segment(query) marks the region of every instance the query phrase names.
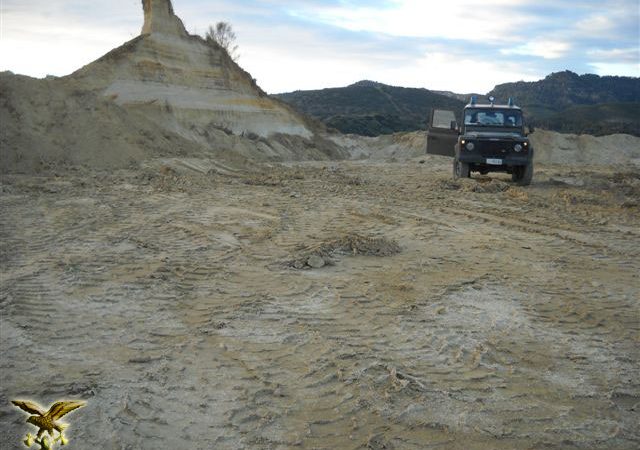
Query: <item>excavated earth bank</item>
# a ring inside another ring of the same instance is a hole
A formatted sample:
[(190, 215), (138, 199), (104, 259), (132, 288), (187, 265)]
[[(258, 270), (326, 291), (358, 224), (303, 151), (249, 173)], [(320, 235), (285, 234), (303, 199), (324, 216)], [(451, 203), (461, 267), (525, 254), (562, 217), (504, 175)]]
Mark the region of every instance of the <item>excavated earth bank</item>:
[(137, 165), (146, 158), (162, 156), (186, 156), (211, 158), (244, 164), (260, 161), (345, 158), (348, 154), (327, 138), (322, 125), (299, 114), (284, 103), (268, 97), (249, 74), (236, 64), (220, 46), (186, 32), (181, 20), (175, 15), (170, 0), (143, 0), (145, 22), (140, 35), (68, 76), (39, 80), (6, 72), (0, 73), (1, 172), (33, 173), (70, 164), (80, 164), (95, 168), (122, 168)]

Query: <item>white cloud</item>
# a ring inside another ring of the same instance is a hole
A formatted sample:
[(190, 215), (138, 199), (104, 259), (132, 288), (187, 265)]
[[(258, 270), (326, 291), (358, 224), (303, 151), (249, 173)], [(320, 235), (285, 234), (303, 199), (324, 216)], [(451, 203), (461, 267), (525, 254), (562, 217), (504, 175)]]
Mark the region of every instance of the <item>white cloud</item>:
[(350, 54), (337, 55), (326, 52), (315, 53), (311, 49), (306, 55), (302, 49), (292, 51), (284, 48), (265, 47), (258, 45), (245, 45), (242, 49), (242, 58), (240, 62), (244, 69), (256, 77), (258, 85), (269, 93), (275, 93), (288, 92), (294, 90), (304, 90), (346, 86), (356, 81), (373, 77), (379, 68), (375, 61), (369, 61), (365, 58), (350, 58)]
[(462, 55), (455, 49), (444, 46), (432, 46), (429, 52), (416, 57), (411, 54), (403, 54), (381, 48), (377, 50), (368, 44), (360, 46), (352, 44), (337, 51), (335, 46), (326, 44), (313, 33), (299, 30), (292, 34), (287, 34), (285, 42), (273, 36), (262, 42), (253, 39), (242, 46), (241, 65), (257, 78), (258, 84), (269, 93), (287, 92), (298, 89), (315, 89), (344, 86), (363, 79), (368, 79), (392, 85), (410, 87), (424, 87), (435, 90), (448, 90), (463, 93), (477, 92), (485, 93), (491, 90), (496, 84), (521, 80), (532, 81), (542, 78), (547, 72), (531, 71), (531, 66), (498, 61), (494, 58), (485, 58), (481, 55), (474, 56)]
[(278, 63), (274, 64), (273, 53), (263, 52), (256, 48), (250, 50), (251, 62), (246, 68), (252, 73), (260, 73), (258, 84), (270, 93), (292, 91), (292, 79), (295, 79), (295, 89), (314, 89), (344, 86), (363, 79), (368, 79), (392, 85), (410, 87), (425, 87), (435, 90), (448, 90), (460, 93), (487, 93), (497, 84), (519, 80), (532, 81), (540, 79), (544, 74), (528, 72), (526, 68), (516, 64), (503, 64), (485, 60), (459, 57), (442, 52), (430, 52), (410, 66), (384, 64), (364, 59), (337, 61), (332, 57), (315, 58), (302, 61), (297, 57), (285, 53), (275, 56)]
[(526, 2), (526, 0), (463, 0), (452, 2), (426, 2), (419, 0), (391, 0), (388, 7), (373, 6), (369, 7), (313, 7), (292, 9), (292, 14), (304, 18), (312, 17), (325, 23), (353, 31), (365, 31), (405, 37), (433, 37), (447, 39), (481, 40), (488, 42), (494, 42), (513, 35), (513, 31), (525, 26), (531, 19), (524, 15), (513, 14), (509, 8)]
[(640, 63), (640, 48), (615, 48), (606, 50), (602, 49), (594, 49), (587, 52), (587, 55), (591, 58), (599, 60), (615, 61), (616, 62), (624, 61), (626, 63)]
[(9, 70), (17, 73), (40, 77), (50, 74), (59, 76), (68, 74), (98, 58), (114, 48), (135, 37), (139, 32), (142, 22), (120, 21), (102, 16), (104, 20), (83, 17), (66, 12), (61, 6), (57, 9), (50, 4), (40, 10), (27, 3), (18, 7), (7, 7), (2, 10), (2, 23), (0, 41), (0, 70)]
[(594, 63), (589, 63), (590, 66), (594, 68), (595, 73), (599, 75), (609, 75), (614, 74), (620, 76), (640, 77), (640, 62), (632, 63), (608, 63), (596, 62)]
[(524, 55), (541, 57), (545, 59), (558, 59), (563, 57), (568, 53), (572, 46), (567, 42), (544, 40), (546, 41), (533, 41), (514, 48), (502, 49), (499, 51), (504, 55)]
[[(583, 72), (588, 64), (600, 74), (638, 74), (637, 14), (615, 1), (563, 3), (555, 0), (453, 0), (438, 3), (419, 0), (401, 0), (342, 2), (260, 0), (256, 1), (232, 0), (173, 0), (176, 13), (183, 19), (188, 30), (203, 33), (208, 25), (218, 20), (230, 20), (238, 36), (242, 66), (255, 76), (262, 87), (269, 92), (341, 86), (363, 79), (372, 79), (389, 84), (468, 92), (473, 91), (486, 92), (498, 83), (523, 79), (534, 80), (560, 68)], [(68, 74), (139, 34), (142, 24), (141, 0), (96, 0), (88, 10), (82, 0), (1, 0), (0, 69), (37, 76)], [(524, 60), (520, 55), (533, 56), (526, 65), (501, 63), (497, 60)], [(353, 3), (366, 4), (355, 8)], [(349, 33), (344, 30), (366, 32)]]
[(418, 61), (414, 69), (405, 74), (391, 72), (389, 76), (406, 81), (401, 85), (416, 86), (426, 86), (434, 90), (449, 90), (460, 93), (469, 93), (474, 92), (483, 94), (488, 92), (498, 84), (516, 81), (534, 81), (541, 78), (541, 74), (529, 72), (527, 68), (515, 63), (502, 63), (490, 60), (470, 58), (462, 58), (444, 52), (430, 52)]
[(585, 32), (591, 35), (595, 34), (599, 34), (606, 33), (610, 31), (615, 27), (615, 23), (613, 19), (601, 13), (590, 16), (585, 18), (581, 20), (575, 25), (575, 29), (579, 31)]

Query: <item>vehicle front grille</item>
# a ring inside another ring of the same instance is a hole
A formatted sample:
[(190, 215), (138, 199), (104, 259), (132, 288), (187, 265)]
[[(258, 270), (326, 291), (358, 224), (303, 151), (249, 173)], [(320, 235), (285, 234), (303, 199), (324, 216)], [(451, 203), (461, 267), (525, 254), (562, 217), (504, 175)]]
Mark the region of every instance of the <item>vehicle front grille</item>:
[(499, 158), (503, 157), (510, 153), (513, 148), (515, 144), (510, 141), (476, 141), (475, 143), (479, 152), (483, 157), (488, 158), (493, 158), (491, 157)]

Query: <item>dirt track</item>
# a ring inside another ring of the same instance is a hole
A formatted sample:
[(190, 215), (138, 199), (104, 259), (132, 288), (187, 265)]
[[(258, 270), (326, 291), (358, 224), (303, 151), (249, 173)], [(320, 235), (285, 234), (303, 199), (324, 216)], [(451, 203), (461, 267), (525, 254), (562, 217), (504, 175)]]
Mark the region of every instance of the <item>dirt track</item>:
[(68, 416), (71, 448), (86, 448), (91, 443), (107, 449), (162, 448), (226, 449), (249, 448), (440, 448), (444, 449), (633, 448), (640, 447), (640, 280), (640, 179), (637, 174), (585, 169), (572, 174), (559, 167), (540, 167), (531, 188), (510, 187), (505, 176), (451, 183), (447, 161), (433, 158), (394, 164), (380, 162), (318, 163), (267, 168), (258, 172), (206, 173), (206, 163), (155, 162), (145, 169), (104, 173), (79, 170), (56, 177), (4, 176), (2, 180), (1, 334), (0, 443), (10, 449), (30, 430), (24, 415), (8, 404), (10, 399), (28, 397), (45, 403), (68, 397), (88, 399), (88, 406)]

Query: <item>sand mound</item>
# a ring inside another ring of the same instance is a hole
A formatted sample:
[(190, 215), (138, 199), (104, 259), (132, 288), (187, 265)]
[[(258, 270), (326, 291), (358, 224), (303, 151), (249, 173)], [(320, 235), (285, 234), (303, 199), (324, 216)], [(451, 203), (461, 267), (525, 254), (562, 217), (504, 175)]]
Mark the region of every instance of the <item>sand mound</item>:
[(543, 130), (538, 130), (530, 136), (536, 152), (536, 162), (554, 164), (587, 165), (609, 166), (614, 165), (627, 165), (636, 166), (640, 165), (640, 138), (635, 136), (619, 134), (598, 137), (587, 135), (564, 134)]
[(358, 234), (350, 234), (344, 236), (307, 247), (301, 251), (302, 255), (294, 260), (288, 263), (289, 266), (299, 269), (312, 268), (318, 268), (328, 265), (334, 265), (336, 256), (345, 255), (378, 256), (391, 256), (400, 252), (400, 247), (395, 241), (380, 237), (363, 236)]
[[(530, 136), (536, 152), (535, 162), (545, 164), (591, 165), (600, 166), (622, 166), (629, 165), (633, 167), (640, 165), (640, 138), (635, 136), (620, 134), (597, 137), (589, 135), (579, 135), (565, 134), (543, 130), (538, 130)], [(426, 144), (426, 132), (418, 131), (417, 132), (399, 133), (371, 138), (352, 135), (344, 136), (338, 136), (333, 138), (337, 143), (349, 151), (352, 159), (380, 159), (390, 161), (396, 160), (402, 161), (425, 156)]]
[(192, 152), (196, 146), (175, 133), (162, 129), (142, 114), (124, 109), (93, 92), (75, 89), (73, 84), (62, 79), (50, 80), (38, 80), (5, 72), (0, 75), (0, 120), (3, 129), (0, 138), (2, 171), (35, 171), (72, 164), (81, 164), (107, 168), (128, 165), (151, 155), (175, 154)]
[(67, 77), (39, 80), (4, 72), (0, 78), (0, 118), (2, 122), (2, 171), (30, 171), (71, 164), (85, 164), (94, 167), (124, 167), (150, 157), (175, 155), (269, 161), (340, 158), (346, 155), (336, 144), (323, 137), (324, 129), (317, 123), (299, 114), (286, 105), (267, 96), (256, 84), (252, 76), (239, 67), (219, 45), (187, 33), (168, 0), (145, 0), (143, 4), (145, 16), (142, 34)]
[(426, 147), (426, 137), (425, 132), (419, 131), (414, 132), (398, 133), (391, 135), (384, 135), (376, 137), (367, 137), (355, 135), (336, 135), (332, 136), (332, 140), (341, 147), (348, 151), (352, 159), (401, 160), (406, 160), (424, 155)]

